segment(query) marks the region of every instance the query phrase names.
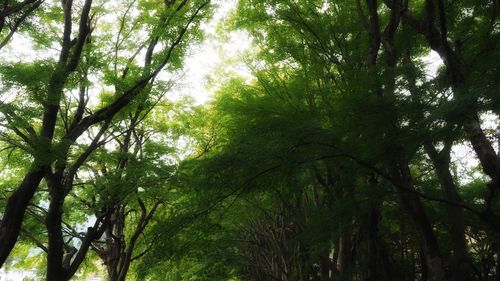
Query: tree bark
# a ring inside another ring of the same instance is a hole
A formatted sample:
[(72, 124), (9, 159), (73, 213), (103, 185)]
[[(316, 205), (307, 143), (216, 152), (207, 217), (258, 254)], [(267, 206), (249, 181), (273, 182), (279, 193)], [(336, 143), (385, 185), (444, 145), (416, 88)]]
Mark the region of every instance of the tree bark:
[(57, 175), (47, 175), (50, 197), (50, 202), (46, 220), (46, 227), (48, 235), (47, 276), (46, 277), (48, 281), (60, 281), (67, 280), (66, 272), (63, 266), (64, 248), (65, 243), (64, 243), (62, 231), (62, 220), (64, 196), (64, 188), (59, 184), (61, 181), (61, 177)]
[(367, 215), (366, 228), (367, 257), (366, 274), (365, 278), (363, 280), (367, 281), (390, 280), (399, 280), (395, 269), (389, 260), (388, 254), (384, 242), (380, 236), (379, 227), (381, 218), (380, 207), (377, 202), (372, 202)]
[(334, 267), (332, 261), (329, 256), (328, 251), (325, 251), (319, 255), (319, 272), (320, 276), (319, 280), (324, 281), (328, 281), (332, 280), (329, 275), (333, 276), (334, 274)]
[(24, 178), (20, 185), (8, 199), (7, 203), (0, 226), (0, 267), (3, 265), (13, 248), (16, 242), (20, 232), (26, 208), (31, 200), (39, 184), (43, 177), (44, 173), (43, 169), (33, 164), (31, 170)]
[(438, 243), (431, 224), (426, 214), (420, 199), (415, 193), (411, 192), (414, 188), (411, 177), (410, 171), (407, 164), (399, 163), (398, 167), (395, 167), (391, 172), (392, 177), (399, 185), (394, 187), (401, 206), (409, 216), (414, 227), (422, 249), (422, 253), (427, 270), (427, 274), (430, 281), (441, 281), (445, 279), (445, 273)]
[[(466, 100), (469, 95), (468, 90), (464, 85), (466, 80), (466, 74), (463, 63), (458, 53), (449, 45), (446, 24), (446, 15), (444, 11), (444, 7), (439, 6), (440, 29), (438, 30), (435, 25), (435, 5), (433, 0), (426, 0), (424, 15), (424, 21), (418, 21), (408, 9), (403, 10), (402, 15), (404, 21), (424, 37), (431, 49), (437, 52), (445, 64), (448, 73), (450, 85), (454, 92), (457, 98)], [(481, 164), (483, 170), (491, 179), (489, 186), (493, 191), (492, 197), (496, 191), (500, 189), (500, 158), (493, 148), (491, 141), (487, 138), (482, 129), (477, 109), (477, 101), (473, 99), (473, 104), (463, 105), (460, 114), (463, 118), (464, 130)]]
[(338, 272), (339, 276), (338, 280), (345, 281), (349, 281), (353, 280), (353, 253), (352, 236), (351, 238), (352, 231), (346, 231), (339, 240), (339, 249), (337, 265)]
[[(453, 251), (452, 256), (452, 264), (451, 273), (454, 281), (460, 281), (471, 280), (472, 277), (470, 265), (470, 260), (468, 255), (467, 244), (465, 238), (465, 231), (464, 212), (463, 208), (454, 205), (446, 204), (447, 213), (449, 225), (449, 231), (451, 238), (451, 242)], [(445, 145), (442, 151), (438, 153), (433, 145), (429, 143), (424, 145), (425, 149), (433, 164), (437, 176), (448, 200), (455, 202), (462, 202), (462, 198), (458, 193), (456, 186), (450, 171), (450, 159), (449, 150), (451, 145)]]

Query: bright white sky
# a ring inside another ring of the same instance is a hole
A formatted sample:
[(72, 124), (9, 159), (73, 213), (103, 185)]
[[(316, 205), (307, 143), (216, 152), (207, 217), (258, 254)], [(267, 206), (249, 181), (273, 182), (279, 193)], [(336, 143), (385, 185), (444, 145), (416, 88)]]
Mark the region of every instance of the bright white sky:
[(201, 104), (207, 102), (212, 94), (218, 87), (222, 81), (212, 80), (217, 78), (214, 74), (219, 71), (223, 64), (226, 71), (248, 78), (252, 76), (250, 70), (242, 63), (235, 62), (241, 56), (251, 48), (251, 39), (248, 35), (241, 31), (234, 31), (224, 35), (227, 36), (227, 40), (221, 40), (221, 36), (215, 33), (218, 25), (228, 18), (235, 9), (237, 0), (218, 0), (213, 2), (219, 5), (213, 17), (209, 22), (202, 24), (202, 29), (205, 33), (205, 39), (198, 44), (192, 46), (185, 60), (184, 74), (180, 84), (174, 87), (171, 97), (176, 98), (184, 96), (192, 96), (195, 100), (196, 104)]

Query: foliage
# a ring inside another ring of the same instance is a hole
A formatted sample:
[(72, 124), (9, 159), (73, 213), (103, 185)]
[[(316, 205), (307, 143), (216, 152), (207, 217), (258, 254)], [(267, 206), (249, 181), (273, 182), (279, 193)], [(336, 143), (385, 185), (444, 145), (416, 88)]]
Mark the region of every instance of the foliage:
[[(180, 82), (164, 78), (182, 68), (190, 45), (202, 41), (204, 24), (214, 8), (208, 1), (94, 1), (59, 2), (46, 0), (18, 27), (9, 29), (31, 41), (36, 59), (5, 60), (0, 65), (1, 85), (0, 124), (1, 206), (4, 210), (0, 235), (16, 244), (12, 251), (4, 241), (0, 246), (0, 256), (9, 257), (4, 268), (36, 268), (39, 276), (52, 280), (84, 279), (97, 270), (110, 280), (312, 280), (324, 281), (379, 280), (495, 280), (499, 279), (500, 223), (500, 159), (498, 148), (499, 31), (495, 1), (349, 1), (239, 0), (233, 14), (217, 29), (222, 39), (232, 32), (245, 32), (254, 40), (251, 52), (241, 59), (252, 73), (251, 80), (219, 71), (210, 78), (221, 82), (210, 103), (195, 106), (188, 99), (173, 101), (165, 98)], [(12, 239), (4, 229), (17, 222), (20, 234)], [(435, 74), (426, 61), (438, 55)], [(11, 22), (16, 16), (10, 13), (6, 19)]]

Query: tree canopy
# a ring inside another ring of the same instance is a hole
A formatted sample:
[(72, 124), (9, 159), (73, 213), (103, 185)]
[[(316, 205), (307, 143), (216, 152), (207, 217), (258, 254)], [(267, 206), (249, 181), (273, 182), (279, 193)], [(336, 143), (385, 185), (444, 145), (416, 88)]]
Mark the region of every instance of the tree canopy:
[[(231, 2), (203, 0), (137, 0), (115, 1), (85, 0), (25, 0), (0, 3), (0, 215), (0, 265), (4, 272), (29, 272), (35, 280), (208, 280), (351, 281), (406, 280), (437, 281), (500, 280), (500, 67), (500, 26), (497, 1), (395, 0), (309, 0), (240, 0)], [(250, 48), (237, 56), (222, 52), (223, 62), (206, 77), (206, 92), (213, 91), (210, 101), (198, 105), (189, 97), (173, 98), (185, 82), (182, 74), (194, 47), (209, 48), (209, 37), (224, 45), (234, 33), (244, 34), (251, 42)], [(233, 70), (235, 63), (243, 66), (248, 75)], [(207, 26), (216, 24), (215, 34), (207, 34)], [(29, 53), (18, 51), (22, 43)]]

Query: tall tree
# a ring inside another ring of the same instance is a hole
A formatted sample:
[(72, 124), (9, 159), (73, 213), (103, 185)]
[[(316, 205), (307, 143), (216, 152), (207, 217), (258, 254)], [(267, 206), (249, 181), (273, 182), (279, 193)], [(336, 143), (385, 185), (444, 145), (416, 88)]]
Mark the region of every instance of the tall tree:
[[(69, 278), (75, 271), (74, 266), (62, 275), (63, 254), (61, 226), (62, 207), (66, 196), (72, 187), (74, 178), (79, 168), (93, 151), (101, 144), (100, 140), (115, 115), (133, 100), (151, 86), (162, 69), (173, 60), (178, 60), (185, 49), (184, 42), (197, 33), (192, 31), (200, 20), (200, 15), (208, 4), (208, 1), (190, 2), (184, 1), (172, 6), (155, 5), (151, 2), (138, 3), (134, 1), (124, 4), (124, 16), (119, 23), (116, 41), (101, 41), (107, 37), (89, 35), (101, 26), (95, 23), (99, 11), (92, 13), (92, 1), (85, 1), (77, 14), (78, 32), (76, 38), (72, 39), (75, 14), (73, 1), (62, 1), (60, 8), (53, 2), (53, 9), (61, 12), (63, 25), (60, 53), (46, 84), (41, 86), (47, 92), (43, 99), (43, 117), (39, 131), (29, 125), (30, 120), (25, 120), (21, 129), (16, 128), (15, 133), (29, 144), (34, 158), (30, 168), (19, 186), (8, 199), (1, 226), (2, 243), (0, 249), (2, 265), (9, 254), (17, 239), (25, 211), (42, 178), (46, 178), (49, 187), (50, 201), (46, 222), (49, 236), (49, 245), (47, 278), (56, 280)], [(97, 70), (116, 91), (101, 107), (91, 109), (88, 95), (89, 79), (86, 73), (89, 69), (93, 71)], [(91, 142), (81, 154), (73, 155), (72, 148), (81, 137), (99, 123), (101, 127)], [(138, 31), (152, 25), (150, 36), (146, 40), (139, 40), (135, 52), (123, 47), (124, 42), (139, 36)], [(114, 51), (106, 54), (114, 60), (113, 68), (92, 68), (96, 58), (102, 53), (104, 47)], [(81, 77), (80, 92), (73, 107), (70, 103), (71, 98), (65, 94), (65, 89), (71, 89), (74, 84), (69, 82), (72, 77)], [(142, 11), (134, 23), (126, 23), (127, 15), (131, 10)], [(142, 49), (146, 50), (142, 67), (137, 65), (135, 61)], [(146, 14), (146, 9), (157, 8), (159, 13), (156, 19)], [(100, 236), (96, 228), (89, 229), (95, 239)], [(25, 86), (14, 76), (12, 81)], [(81, 253), (83, 259), (87, 250), (84, 246)], [(15, 108), (5, 106), (15, 113)], [(62, 111), (60, 105), (67, 105)], [(152, 19), (146, 24), (146, 18)]]

